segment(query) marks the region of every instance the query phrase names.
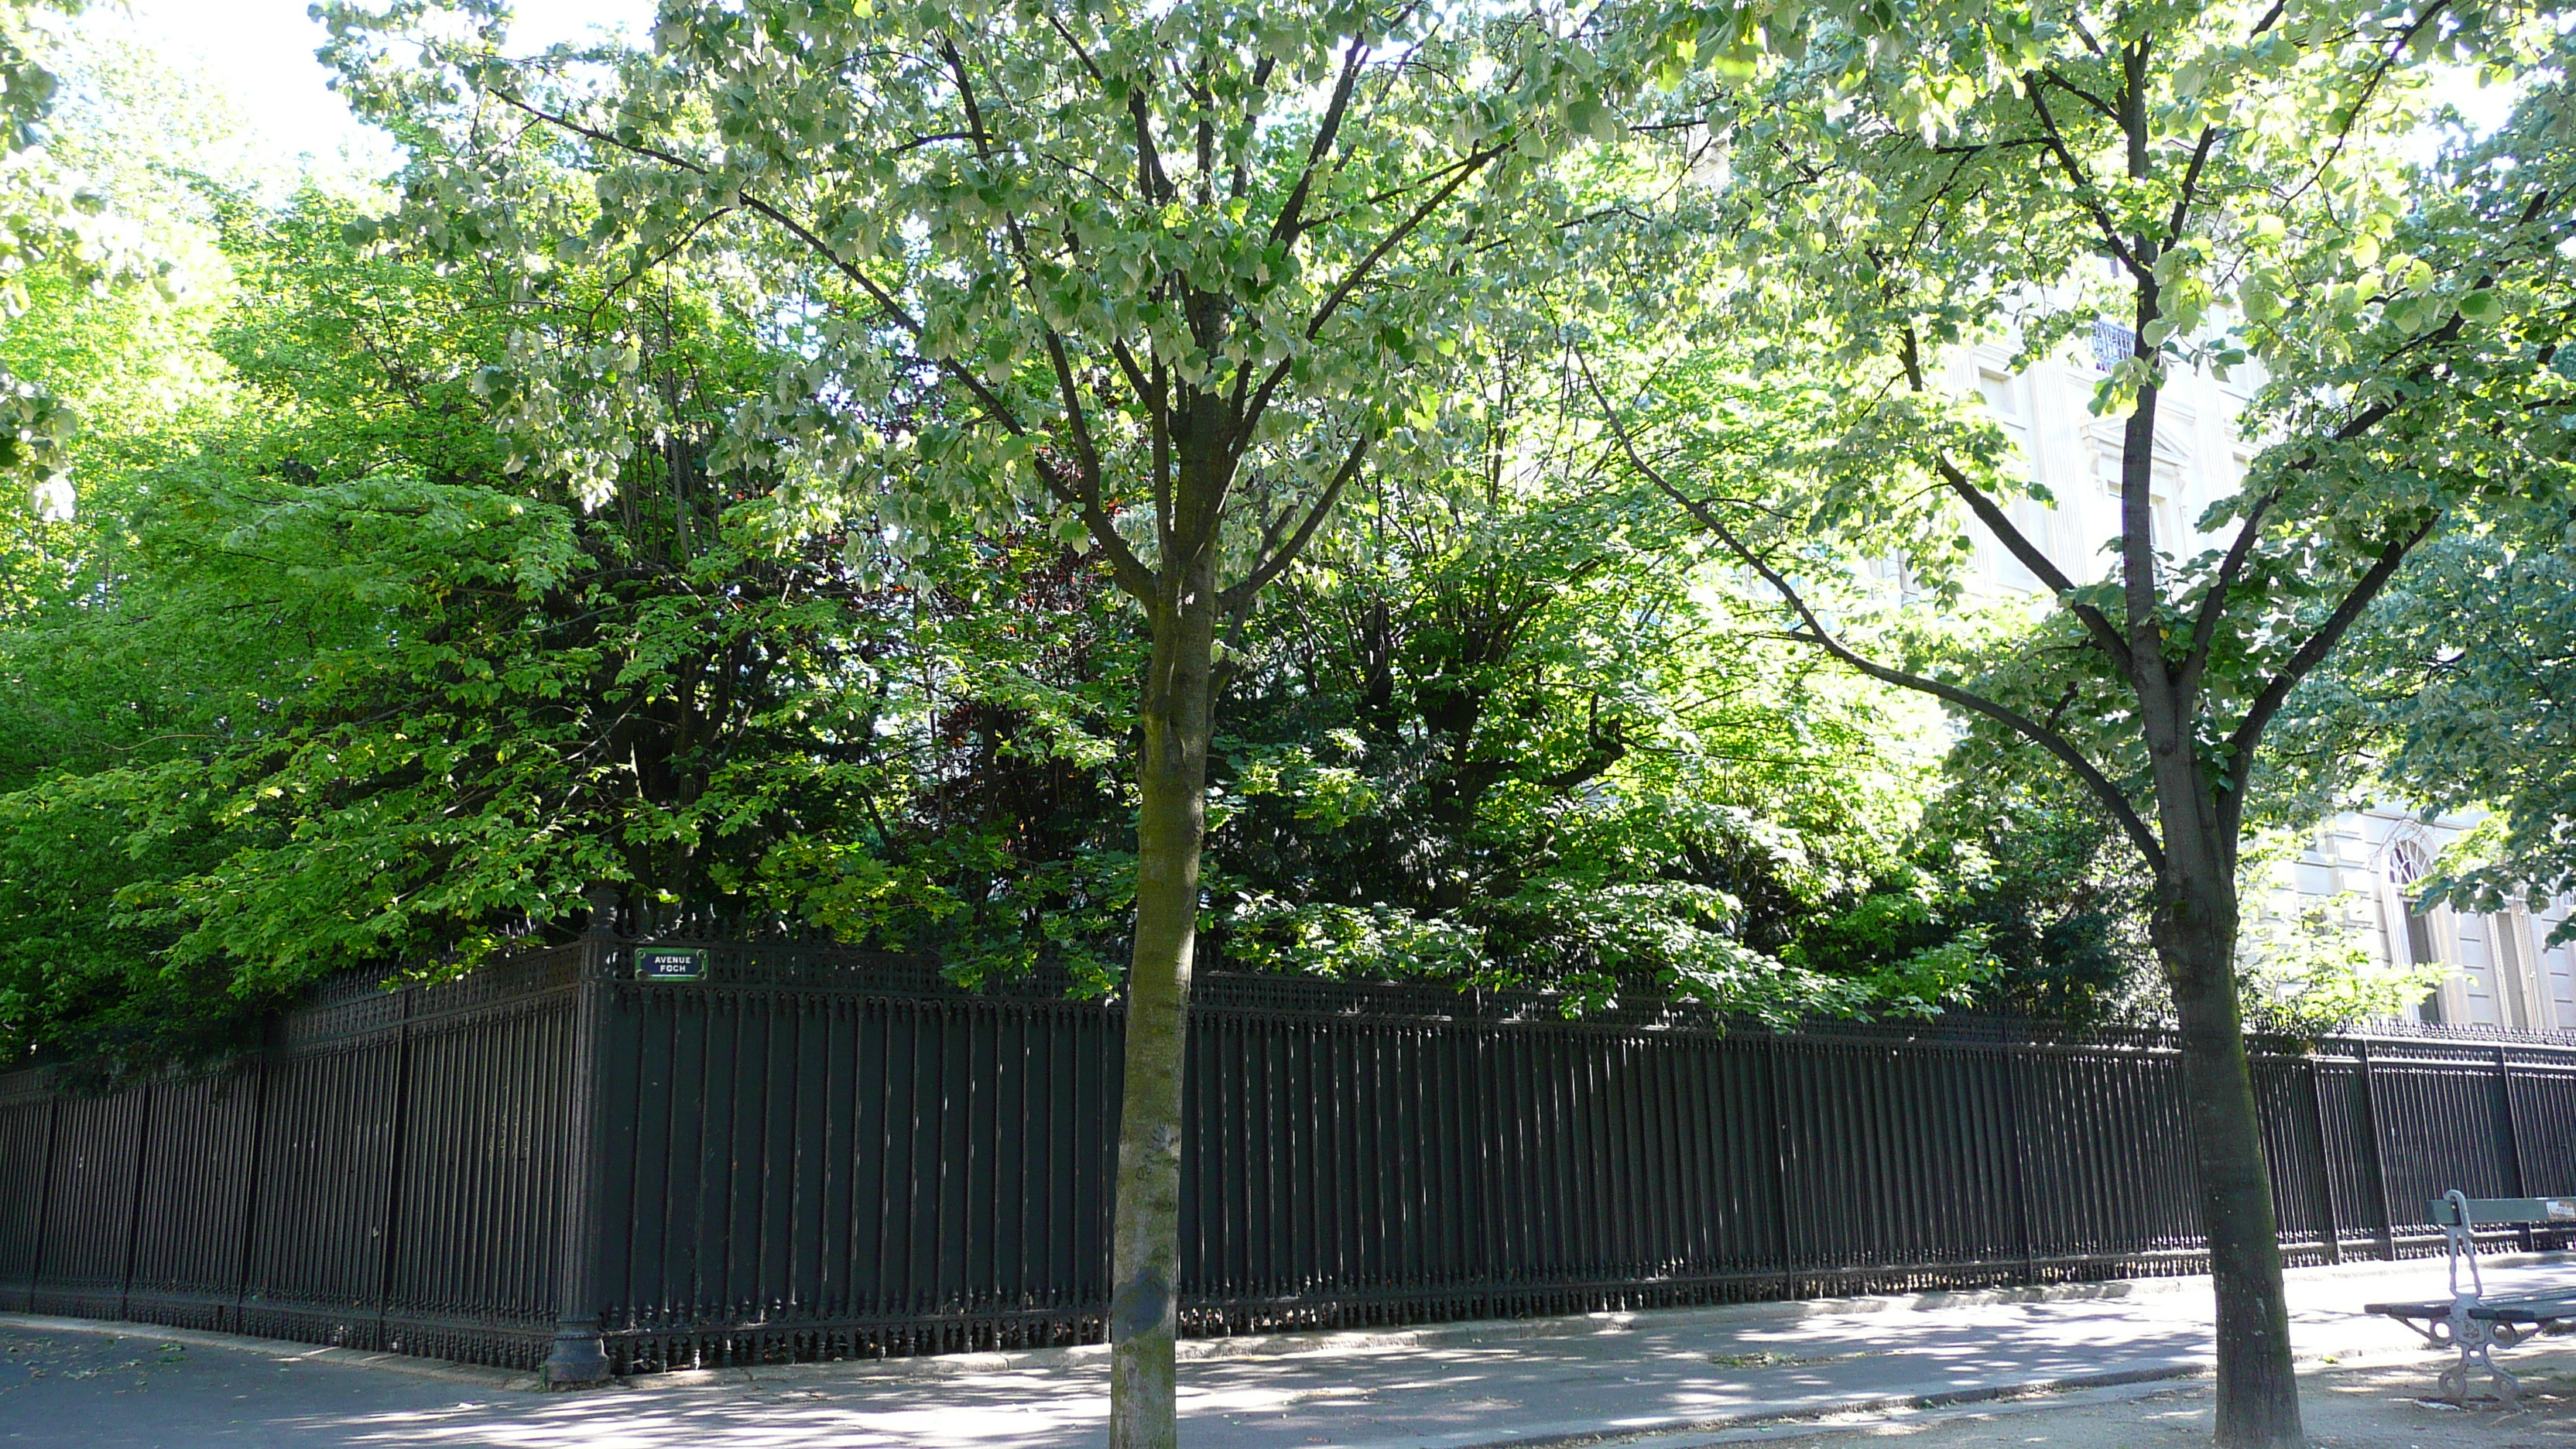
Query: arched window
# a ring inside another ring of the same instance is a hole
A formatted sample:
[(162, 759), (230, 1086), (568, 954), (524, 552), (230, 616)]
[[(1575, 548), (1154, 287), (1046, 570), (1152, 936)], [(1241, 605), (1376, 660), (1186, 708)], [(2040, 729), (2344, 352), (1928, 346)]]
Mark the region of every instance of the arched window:
[[(2431, 938), (2429, 920), (2415, 887), (2430, 871), (2429, 855), (2419, 840), (2403, 839), (2393, 842), (2387, 853), (2387, 871), (2403, 921), (2403, 937), (2409, 965), (2430, 965), (2438, 959)], [(2437, 1024), (2443, 1020), (2437, 986), (2418, 1006), (2422, 1021)]]
[(2429, 858), (2421, 843), (2412, 839), (2401, 839), (2392, 844), (2388, 853), (2388, 872), (2390, 881), (2403, 891), (2429, 873), (2430, 865)]

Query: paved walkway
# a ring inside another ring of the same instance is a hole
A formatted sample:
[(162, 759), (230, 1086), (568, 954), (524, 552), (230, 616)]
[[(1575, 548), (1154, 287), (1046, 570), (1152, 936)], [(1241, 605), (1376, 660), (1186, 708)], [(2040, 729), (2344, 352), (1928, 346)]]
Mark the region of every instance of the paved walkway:
[[(1772, 1424), (1705, 1435), (1678, 1435), (1631, 1449), (1938, 1449), (2210, 1449), (2213, 1385), (2204, 1377), (2168, 1384), (2017, 1399), (1979, 1406)], [(2526, 1404), (2517, 1412), (2480, 1404), (2465, 1411), (2424, 1399), (2420, 1366), (2355, 1369), (2309, 1365), (2301, 1373), (2303, 1423), (2317, 1449), (2562, 1449), (2576, 1440), (2576, 1404), (2567, 1391), (2576, 1381), (2576, 1361), (2563, 1351), (2542, 1348), (2517, 1355), (2536, 1375), (2526, 1379)]]
[[(2149, 1384), (2191, 1374), (2207, 1362), (2210, 1304), (2205, 1279), (2106, 1285), (2084, 1292), (1934, 1295), (1908, 1300), (1771, 1305), (1429, 1330), (1418, 1334), (1313, 1336), (1234, 1346), (1181, 1366), (1183, 1436), (1192, 1449), (1442, 1449), (1565, 1439), (1672, 1435), (1671, 1445), (1760, 1419), (1932, 1399), (1972, 1401), (2031, 1385)], [(873, 1365), (817, 1365), (641, 1378), (619, 1388), (555, 1396), (503, 1385), (498, 1375), (400, 1373), (333, 1351), (126, 1329), (130, 1336), (0, 1315), (0, 1445), (130, 1449), (422, 1446), (483, 1449), (1089, 1449), (1105, 1440), (1105, 1359), (1091, 1351)], [(2402, 1329), (2357, 1313), (2363, 1301), (2442, 1295), (2441, 1263), (2293, 1274), (2294, 1339), (2303, 1358), (2421, 1362), (2434, 1362)], [(2576, 1284), (2576, 1262), (2489, 1269), (2491, 1293)]]

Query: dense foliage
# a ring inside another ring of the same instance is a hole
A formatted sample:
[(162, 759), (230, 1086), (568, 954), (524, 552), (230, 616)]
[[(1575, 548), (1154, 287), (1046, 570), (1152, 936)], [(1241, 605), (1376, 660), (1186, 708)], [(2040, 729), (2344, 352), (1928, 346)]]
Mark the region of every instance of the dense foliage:
[[(2559, 360), (2576, 285), (2563, 26), (2519, 7), (2359, 3), (2009, 6), (1971, 3), (1772, 5), (1756, 0), (1677, 21), (1676, 36), (1729, 46), (1732, 78), (1671, 123), (1729, 132), (1726, 233), (1743, 248), (1702, 284), (1706, 320), (1678, 337), (1666, 317), (1597, 346), (1591, 382), (1624, 461), (1770, 587), (1786, 635), (1870, 677), (1940, 699), (1967, 721), (1987, 753), (2075, 785), (2118, 829), (2152, 876), (2147, 935), (2175, 1016), (2218, 1313), (2216, 1435), (2223, 1445), (2302, 1445), (2275, 1212), (2246, 1052), (2244, 870), (2277, 720), (2431, 538), (2567, 515), (2573, 476)], [(2104, 465), (2120, 518), (2104, 569), (2053, 555), (2009, 511), (2034, 488), (1968, 406), (1975, 381), (1943, 366), (1961, 341), (1982, 335), (2015, 350), (2015, 369), (2107, 324), (2125, 343), (2093, 398), (2120, 434)], [(1960, 572), (1969, 518), (2046, 592), (2030, 627), (1973, 635), (1858, 619), (1842, 599), (1861, 562), (1896, 551), (1937, 597)], [(2184, 375), (2242, 369), (2259, 382), (2237, 420), (2252, 455), (2241, 482), (2188, 523), (2158, 516), (2160, 427)], [(2527, 85), (2515, 122), (2493, 137), (2415, 157), (2435, 67), (2446, 62)], [(1765, 405), (1793, 387), (1808, 394), (1803, 418)]]
[[(885, 544), (884, 493), (852, 513), (816, 497), (805, 461), (744, 448), (740, 432), (814, 334), (774, 311), (775, 276), (641, 270), (626, 252), (534, 265), (388, 240), (377, 203), (309, 188), (280, 206), (187, 165), (188, 87), (130, 56), (95, 56), (52, 147), (155, 216), (167, 288), (102, 292), (86, 265), (33, 266), (0, 359), (83, 414), (76, 516), (14, 516), (0, 657), (0, 1028), (15, 1043), (147, 1051), (228, 1041), (250, 1012), (326, 972), (470, 963), (521, 933), (569, 930), (591, 880), (749, 928), (806, 924), (865, 945), (937, 951), (969, 981), (1061, 958), (1097, 991), (1116, 988), (1134, 880), (1134, 797), (1117, 764), (1131, 746), (1147, 630), (1097, 549), (1071, 547), (1042, 514)], [(1646, 290), (1708, 260), (1706, 203), (1665, 193), (1560, 256), (1587, 270), (1486, 321), (1472, 355), (1428, 367), (1453, 400), (1408, 389), (1401, 460), (1362, 474), (1335, 522), (1225, 640), (1203, 921), (1229, 960), (1272, 969), (1563, 986), (1579, 1007), (1644, 980), (1762, 1012), (1924, 1010), (1967, 1003), (2086, 1019), (2140, 1008), (2144, 887), (2109, 820), (1979, 731), (1943, 772), (1919, 712), (1763, 641), (1759, 604), (1691, 521), (1602, 480), (1563, 326), (1674, 322)], [(597, 200), (542, 156), (509, 176), (525, 204), (578, 218)], [(1828, 401), (1794, 390), (1737, 419), (1796, 419)], [(1922, 515), (1921, 579), (1945, 578), (1938, 515)], [(162, 134), (157, 160), (119, 162), (115, 133)], [(1972, 426), (1946, 424), (1965, 457), (1990, 458)], [(1631, 157), (1582, 186), (1648, 174)], [(453, 174), (426, 133), (422, 175)]]
[(2560, 540), (2525, 529), (2497, 529), (2451, 535), (2428, 547), (2292, 720), (2303, 781), (2321, 792), (2362, 782), (2400, 791), (2429, 810), (2479, 812), (2483, 817), (2422, 885), (2424, 899), (2487, 912), (2526, 902), (2537, 911), (2576, 890), (2576, 739), (2568, 708), (2576, 699), (2576, 562)]
[[(747, 928), (803, 923), (867, 945), (939, 951), (968, 980), (1062, 958), (1098, 990), (1114, 989), (1133, 872), (1132, 798), (1119, 783), (1145, 640), (1101, 561), (1035, 529), (956, 534), (897, 574), (839, 525), (811, 526), (768, 468), (717, 465), (723, 431), (792, 345), (749, 291), (589, 267), (444, 266), (377, 240), (361, 203), (311, 188), (276, 206), (175, 165), (126, 179), (186, 225), (200, 281), (183, 307), (32, 279), (29, 315), (0, 353), (91, 415), (77, 450), (78, 512), (16, 525), (0, 672), (0, 1028), (14, 1042), (133, 1054), (221, 1047), (257, 1009), (325, 973), (469, 963), (521, 933), (570, 930), (592, 880)], [(2099, 910), (2043, 883), (2054, 865), (1983, 807), (1956, 833), (1922, 824), (1938, 780), (1918, 747), (1923, 720), (1761, 644), (1699, 545), (1653, 512), (1526, 467), (1504, 487), (1486, 469), (1500, 430), (1548, 424), (1530, 408), (1458, 429), (1451, 465), (1388, 474), (1228, 643), (1206, 916), (1228, 958), (1272, 969), (1564, 985), (1580, 1003), (1656, 980), (1758, 1011), (1916, 1011), (1972, 999), (2085, 1015), (2120, 991)], [(657, 406), (592, 435), (613, 487), (526, 463), (510, 379), (592, 366), (646, 380)], [(174, 104), (158, 81), (126, 109)]]
[[(1182, 1042), (1199, 937), (1240, 967), (1556, 989), (1578, 1011), (1648, 986), (1771, 1017), (1995, 1006), (2074, 1019), (2167, 1011), (2178, 1024), (2221, 1316), (2220, 1438), (2301, 1442), (2244, 1030), (2382, 1010), (2414, 981), (2367, 981), (2360, 951), (2242, 910), (2266, 837), (2367, 782), (2495, 814), (2492, 863), (2459, 862), (2432, 888), (2474, 905), (2576, 885), (2561, 712), (2576, 176), (2563, 28), (2511, 6), (2190, 4), (1385, 7), (1334, 0), (1056, 6), (664, 0), (649, 44), (514, 54), (501, 0), (321, 5), (344, 94), (408, 148), (391, 185), (275, 191), (201, 163), (221, 109), (143, 56), (56, 33), (71, 0), (0, 5), (0, 1045), (143, 1063), (226, 1047), (256, 1013), (327, 973), (467, 970), (517, 938), (569, 932), (602, 881), (660, 917), (935, 953), (968, 984), (1055, 961), (1127, 1005), (1113, 1256), (1113, 1443), (1169, 1446)], [(2046, 363), (2116, 318), (2129, 342), (2094, 396), (2122, 523), (2102, 560), (2056, 559), (2013, 522), (2045, 498), (1975, 395), (1971, 344)], [(2180, 374), (2250, 372), (2244, 483), (2189, 525), (2161, 511), (2158, 448)], [(2515, 85), (2521, 108), (2494, 136), (2434, 138), (2436, 62)], [(2038, 581), (2032, 598), (1971, 610), (1972, 528)]]

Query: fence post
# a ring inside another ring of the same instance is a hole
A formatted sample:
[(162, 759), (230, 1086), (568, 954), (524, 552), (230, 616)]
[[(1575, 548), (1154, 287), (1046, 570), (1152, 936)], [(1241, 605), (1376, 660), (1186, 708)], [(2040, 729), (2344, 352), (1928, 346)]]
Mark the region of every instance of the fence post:
[[(2513, 1099), (2510, 1065), (2506, 1047), (2499, 1045), (2494, 1049), (2497, 1074), (2497, 1090), (2502, 1104), (2500, 1160), (2507, 1173), (2507, 1196), (2519, 1197), (2527, 1195), (2527, 1179), (2522, 1158), (2518, 1118)], [(2516, 1228), (2519, 1250), (2528, 1252), (2534, 1249), (2534, 1233), (2529, 1225)]]
[(610, 1366), (603, 1348), (598, 1282), (600, 1185), (599, 1054), (615, 948), (614, 919), (618, 893), (602, 884), (589, 891), (589, 923), (581, 943), (579, 976), (574, 995), (566, 1101), (566, 1133), (558, 1243), (558, 1329), (542, 1374), (550, 1386), (597, 1384), (610, 1378)]
[(1767, 1035), (1764, 1050), (1772, 1131), (1772, 1156), (1774, 1171), (1772, 1202), (1773, 1242), (1777, 1253), (1785, 1298), (1797, 1298), (1797, 1281), (1792, 1264), (1788, 1194), (1787, 1105), (1780, 1066), (1781, 1038), (1777, 1029)]
[(31, 1253), (25, 1311), (36, 1312), (38, 1291), (42, 1273), (51, 1195), (52, 1174), (58, 1152), (61, 1104), (58, 1085), (48, 1082), (46, 1145), (37, 1198), (33, 1247)]
[(244, 1197), (232, 1332), (244, 1332), (247, 1299), (253, 1263), (264, 1153), (269, 1085), (274, 1066), (265, 1060), (256, 1065), (257, 1082)]
[(2383, 1260), (2394, 1261), (2396, 1257), (2392, 1212), (2381, 1141), (2379, 1114), (2367, 1042), (2357, 1042), (2356, 1046), (2364, 1121), (2364, 1150), (2367, 1180), (2374, 1186), (2380, 1255)]
[(401, 1006), (397, 1038), (393, 1093), (394, 1118), (391, 1127), (386, 1170), (382, 1248), (380, 1256), (376, 1347), (382, 1351), (398, 1351), (389, 1334), (390, 1303), (397, 1270), (397, 1242), (399, 1238), (411, 1092), (412, 1017), (417, 991), (408, 987), (399, 994)]
[(2312, 1051), (2305, 1059), (2311, 1113), (2310, 1120), (2315, 1148), (2315, 1182), (2327, 1263), (2341, 1264), (2339, 1224), (2333, 1189), (2332, 1165), (2322, 1104), (2321, 1065)]
[(154, 1082), (148, 1079), (144, 1083), (135, 1150), (136, 1158), (129, 1197), (128, 1231), (121, 1276), (118, 1315), (120, 1319), (130, 1319), (130, 1300), (139, 1246), (154, 1097)]
[(2016, 1049), (2017, 1044), (2008, 1040), (2003, 1044), (2004, 1106), (2012, 1153), (2013, 1195), (2016, 1229), (2025, 1285), (2037, 1281), (2031, 1222), (2031, 1198), (2025, 1134), (2022, 1126), (2018, 1085), (2021, 1055)]

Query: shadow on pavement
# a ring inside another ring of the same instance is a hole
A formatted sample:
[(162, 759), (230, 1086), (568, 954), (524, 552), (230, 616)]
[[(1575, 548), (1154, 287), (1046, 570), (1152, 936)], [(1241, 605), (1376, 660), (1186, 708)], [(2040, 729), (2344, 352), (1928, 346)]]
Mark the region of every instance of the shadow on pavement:
[[(1638, 1433), (1929, 1396), (1974, 1397), (2018, 1385), (2189, 1374), (2207, 1359), (2209, 1300), (2204, 1286), (2160, 1285), (2123, 1296), (2030, 1303), (1957, 1302), (1873, 1312), (1640, 1315), (1627, 1330), (1196, 1361), (1182, 1365), (1184, 1436), (1193, 1449), (1423, 1449)], [(90, 1449), (419, 1445), (440, 1449), (787, 1449), (1085, 1449), (1105, 1442), (1105, 1368), (1097, 1359), (1078, 1365), (921, 1378), (807, 1367), (695, 1385), (648, 1378), (588, 1394), (546, 1395), (448, 1383), (297, 1356), (298, 1350), (161, 1346), (150, 1339), (0, 1328), (0, 1444)], [(2299, 1281), (2292, 1294), (2296, 1332), (2304, 1353), (2405, 1354), (2412, 1336), (2355, 1311), (2363, 1300), (2439, 1286), (2438, 1263), (2423, 1277)], [(2516, 1270), (2516, 1285), (2576, 1277), (2564, 1268)]]

